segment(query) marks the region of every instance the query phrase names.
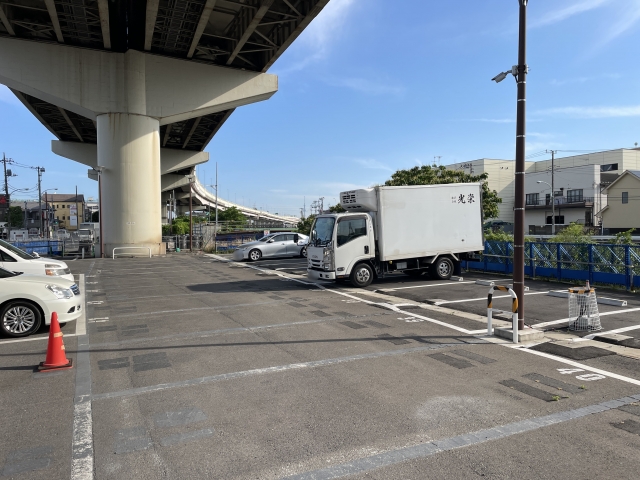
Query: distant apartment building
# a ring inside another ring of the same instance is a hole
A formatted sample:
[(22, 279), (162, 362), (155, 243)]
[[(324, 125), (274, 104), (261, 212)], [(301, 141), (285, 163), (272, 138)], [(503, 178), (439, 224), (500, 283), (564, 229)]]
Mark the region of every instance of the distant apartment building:
[(42, 197), (42, 201), (47, 203), (53, 210), (53, 221), (59, 228), (63, 228), (73, 232), (78, 229), (78, 225), (84, 221), (84, 214), (86, 206), (84, 195), (66, 194), (48, 194)]
[[(607, 193), (603, 190), (611, 184), (626, 170), (640, 170), (640, 149), (618, 149), (565, 157), (555, 159), (554, 166), (555, 189), (553, 196), (556, 207), (556, 225), (566, 225), (573, 222), (596, 226), (601, 224), (601, 211), (607, 204)], [(530, 231), (532, 226), (551, 226), (551, 200), (552, 194), (548, 185), (539, 181), (551, 184), (551, 159), (533, 162), (529, 161), (525, 162), (525, 205), (525, 230)], [(498, 219), (509, 222), (514, 222), (515, 190), (515, 160), (482, 159), (448, 165), (447, 168), (464, 171), (473, 174), (488, 173), (489, 188), (496, 191), (502, 200)]]

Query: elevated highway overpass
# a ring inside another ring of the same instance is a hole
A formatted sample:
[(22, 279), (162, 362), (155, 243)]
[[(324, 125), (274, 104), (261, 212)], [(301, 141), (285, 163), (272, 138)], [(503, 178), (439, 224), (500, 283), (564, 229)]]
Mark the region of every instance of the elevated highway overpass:
[(14, 0), (0, 4), (0, 83), (8, 86), (29, 111), (56, 137), (51, 147), (55, 153), (100, 170), (102, 183), (103, 223), (106, 255), (118, 246), (149, 246), (154, 253), (162, 253), (161, 225), (163, 189), (192, 172), (193, 166), (208, 161), (208, 154), (203, 150), (237, 107), (269, 99), (277, 90), (277, 76), (265, 73), (330, 0)]

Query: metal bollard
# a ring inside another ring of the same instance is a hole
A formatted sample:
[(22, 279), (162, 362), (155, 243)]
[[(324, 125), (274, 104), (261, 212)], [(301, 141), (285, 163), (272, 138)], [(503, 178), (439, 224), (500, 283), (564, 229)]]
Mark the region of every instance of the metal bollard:
[(493, 335), (492, 320), (492, 299), (494, 290), (498, 290), (508, 292), (512, 298), (512, 321), (513, 343), (518, 343), (518, 303), (517, 296), (511, 288), (504, 286), (497, 285), (490, 288), (487, 299), (487, 305), (488, 335)]

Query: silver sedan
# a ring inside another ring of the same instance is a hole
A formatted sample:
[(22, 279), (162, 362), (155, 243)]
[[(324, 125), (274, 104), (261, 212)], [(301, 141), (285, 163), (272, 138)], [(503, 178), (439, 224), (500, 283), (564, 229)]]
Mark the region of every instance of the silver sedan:
[(237, 261), (245, 260), (256, 261), (263, 257), (287, 256), (294, 257), (306, 257), (307, 246), (308, 242), (308, 236), (292, 232), (280, 232), (265, 236), (256, 241), (243, 244), (233, 253), (233, 259)]

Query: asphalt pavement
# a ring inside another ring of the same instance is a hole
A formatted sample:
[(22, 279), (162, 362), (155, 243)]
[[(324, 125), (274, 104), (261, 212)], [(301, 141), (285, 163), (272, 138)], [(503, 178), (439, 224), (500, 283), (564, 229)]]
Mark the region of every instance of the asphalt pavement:
[[(149, 259), (135, 258), (77, 260), (71, 268), (89, 281), (86, 325), (65, 326), (66, 353), (74, 362), (74, 369), (37, 374), (33, 367), (45, 358), (46, 340), (36, 338), (22, 342), (0, 341), (0, 404), (5, 415), (1, 440), (0, 478), (192, 479), (467, 478), (637, 478), (640, 462), (640, 371), (637, 357), (596, 341), (601, 348), (559, 327), (546, 333), (573, 339), (575, 354), (592, 347), (582, 361), (534, 349), (535, 344), (518, 346), (483, 334), (487, 287), (474, 282), (487, 276), (464, 274), (461, 283), (393, 276), (360, 291), (347, 286), (306, 280), (304, 259), (266, 259), (252, 264), (230, 262), (228, 258), (184, 253)], [(525, 306), (530, 323), (542, 324), (567, 317), (567, 300), (540, 293), (567, 286), (531, 282)], [(628, 307), (601, 306), (604, 329), (628, 328), (640, 324), (636, 297), (619, 291), (628, 298)], [(508, 298), (496, 299), (497, 308), (509, 306)]]

